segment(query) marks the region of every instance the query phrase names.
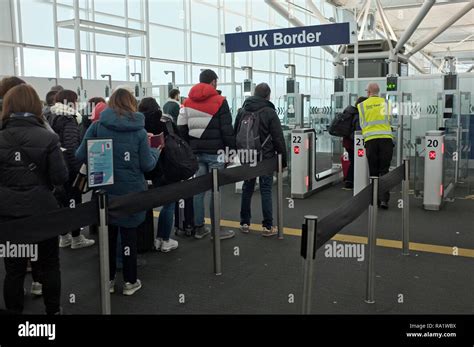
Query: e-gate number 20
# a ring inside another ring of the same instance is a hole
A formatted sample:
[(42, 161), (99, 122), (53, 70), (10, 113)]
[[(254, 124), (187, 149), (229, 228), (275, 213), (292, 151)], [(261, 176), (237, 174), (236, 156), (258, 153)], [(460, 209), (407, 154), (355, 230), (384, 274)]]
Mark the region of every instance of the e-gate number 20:
[(439, 143), (438, 140), (436, 140), (428, 139), (428, 142), (427, 147), (436, 147), (434, 148), (438, 147)]

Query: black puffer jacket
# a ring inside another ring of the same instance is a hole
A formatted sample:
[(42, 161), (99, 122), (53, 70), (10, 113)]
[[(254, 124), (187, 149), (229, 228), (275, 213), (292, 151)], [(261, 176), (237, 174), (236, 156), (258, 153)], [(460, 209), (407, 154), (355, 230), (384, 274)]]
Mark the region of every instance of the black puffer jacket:
[[(58, 136), (46, 129), (34, 115), (27, 116), (19, 115), (5, 121), (0, 133), (0, 219), (5, 220), (46, 213), (57, 208), (58, 204), (52, 192), (53, 185), (62, 185), (68, 180), (68, 171), (61, 152)], [(30, 171), (27, 165), (32, 162), (38, 166), (36, 170)], [(18, 161), (18, 152), (23, 161)], [(25, 152), (31, 162), (26, 161)]]
[(83, 117), (73, 109), (66, 106), (60, 103), (57, 103), (50, 108), (51, 113), (47, 119), (52, 128), (59, 136), (60, 146), (66, 150), (63, 152), (70, 176), (70, 180), (74, 179), (79, 171), (81, 164), (75, 157), (75, 153), (81, 142), (80, 129), (79, 124)]
[(263, 159), (268, 159), (273, 158), (276, 154), (282, 154), (282, 161), (283, 167), (287, 167), (287, 152), (283, 133), (280, 121), (276, 113), (274, 104), (266, 99), (257, 96), (253, 96), (246, 99), (237, 116), (234, 127), (235, 134), (237, 134), (242, 117), (245, 111), (252, 112), (256, 112), (264, 108), (268, 108), (258, 113), (260, 120), (260, 126), (259, 130), (261, 143), (263, 144), (266, 138), (270, 135), (270, 137), (264, 145), (262, 149)]

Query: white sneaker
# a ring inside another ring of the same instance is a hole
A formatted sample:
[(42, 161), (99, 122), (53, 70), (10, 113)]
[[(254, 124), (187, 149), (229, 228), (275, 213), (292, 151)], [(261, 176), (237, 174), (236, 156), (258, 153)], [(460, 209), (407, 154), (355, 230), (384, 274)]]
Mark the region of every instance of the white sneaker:
[(248, 224), (244, 224), (240, 226), (240, 231), (244, 233), (249, 233), (250, 227)]
[(115, 279), (111, 280), (109, 282), (109, 293), (111, 294), (115, 293)]
[(65, 235), (60, 235), (59, 247), (62, 248), (68, 247), (71, 246), (72, 242), (72, 237), (70, 233), (69, 233)]
[(178, 248), (178, 241), (174, 240), (170, 238), (168, 241), (164, 241), (164, 239), (161, 244), (161, 252), (168, 252), (177, 248)]
[(159, 251), (161, 248), (161, 246), (163, 242), (162, 238), (158, 238), (154, 240), (154, 244), (155, 250)]
[(72, 249), (76, 249), (88, 247), (92, 246), (95, 244), (95, 240), (85, 238), (85, 236), (84, 235), (80, 235), (76, 237), (72, 237), (72, 242), (71, 247)]
[(31, 294), (37, 296), (41, 296), (42, 294), (42, 284), (38, 282), (32, 282), (31, 289)]
[(269, 228), (263, 227), (262, 230), (262, 236), (266, 237), (270, 237), (278, 234), (278, 228), (276, 226), (272, 226), (272, 227), (268, 229)]
[(127, 295), (128, 296), (132, 295), (142, 287), (141, 281), (138, 278), (134, 284), (127, 282), (124, 284), (123, 291), (123, 295)]

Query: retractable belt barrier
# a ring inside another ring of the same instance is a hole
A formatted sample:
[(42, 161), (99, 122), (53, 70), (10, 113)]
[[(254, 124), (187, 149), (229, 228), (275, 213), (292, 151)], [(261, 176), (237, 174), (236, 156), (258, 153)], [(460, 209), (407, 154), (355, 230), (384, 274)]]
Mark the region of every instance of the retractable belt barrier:
[(403, 199), (402, 212), (402, 255), (408, 255), (409, 245), (409, 198), (408, 194), (409, 180), (409, 161), (405, 158), (402, 164), (382, 177), (371, 177), (371, 183), (353, 197), (319, 221), (316, 215), (305, 215), (305, 223), (302, 227), (301, 254), (304, 260), (303, 295), (303, 301), (302, 314), (311, 314), (311, 303), (313, 266), (316, 256), (316, 251), (345, 227), (354, 221), (368, 209), (368, 235), (367, 280), (366, 303), (374, 303), (375, 261), (375, 253), (378, 197), (387, 192), (402, 182), (402, 195)]
[[(36, 243), (83, 227), (99, 223), (99, 207), (96, 199), (79, 205), (74, 208), (63, 208), (55, 210), (46, 214), (17, 219), (6, 222), (0, 223), (0, 242), (29, 243)], [(147, 210), (183, 199), (189, 198), (195, 195), (212, 189), (212, 174), (207, 174), (192, 179), (137, 193), (133, 193), (118, 197), (110, 198), (108, 208), (109, 216), (120, 217)], [(254, 178), (277, 171), (278, 165), (278, 158), (262, 160), (257, 166), (244, 165), (218, 171), (218, 181), (220, 186)]]

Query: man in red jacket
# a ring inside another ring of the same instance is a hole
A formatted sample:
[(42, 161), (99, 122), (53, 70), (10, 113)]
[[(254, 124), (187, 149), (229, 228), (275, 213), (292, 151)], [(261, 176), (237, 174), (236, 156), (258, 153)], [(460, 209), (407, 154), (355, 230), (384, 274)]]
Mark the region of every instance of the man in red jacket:
[[(188, 142), (197, 156), (199, 164), (199, 168), (196, 176), (204, 175), (210, 172), (213, 168), (222, 169), (225, 167), (225, 163), (218, 160), (218, 151), (235, 148), (235, 140), (232, 122), (232, 116), (226, 99), (216, 91), (218, 76), (213, 70), (203, 70), (200, 75), (200, 82), (191, 88), (188, 97), (184, 102), (179, 115), (177, 124), (182, 137)], [(204, 204), (205, 192), (194, 196), (195, 232), (195, 238), (200, 239), (210, 234), (210, 230), (204, 226)], [(228, 230), (221, 230), (220, 239), (227, 239), (235, 236), (235, 232)], [(211, 212), (212, 210), (212, 198), (211, 200)]]

